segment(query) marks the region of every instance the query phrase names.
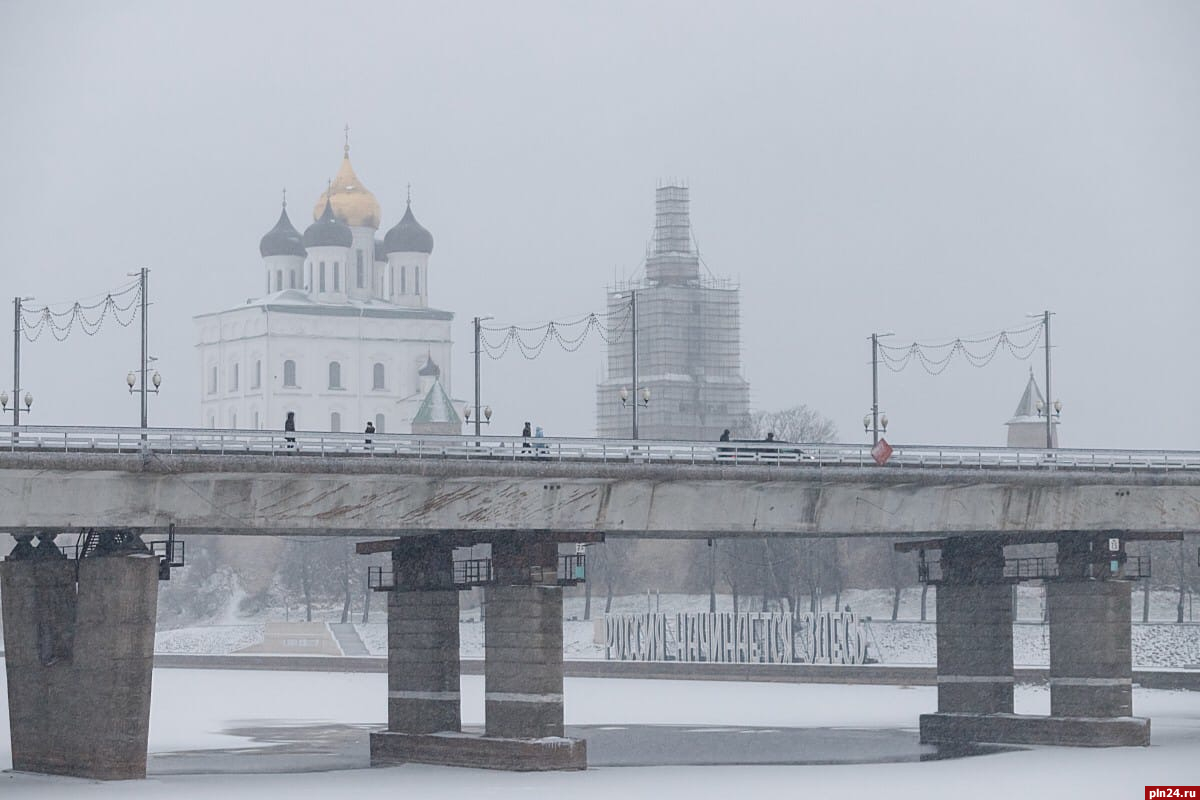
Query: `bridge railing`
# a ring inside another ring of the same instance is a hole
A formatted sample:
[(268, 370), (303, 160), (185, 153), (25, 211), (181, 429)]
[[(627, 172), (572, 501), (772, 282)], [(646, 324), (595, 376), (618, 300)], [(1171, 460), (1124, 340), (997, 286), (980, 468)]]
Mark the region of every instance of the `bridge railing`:
[[(144, 428), (59, 426), (0, 426), (0, 450), (25, 452), (262, 455), (278, 457), (329, 457), (443, 459), (711, 465), (728, 468), (749, 465), (807, 468), (844, 467), (877, 468), (867, 445), (752, 441), (708, 442), (500, 436), (262, 431), (189, 428)], [(894, 451), (884, 469), (935, 468), (1029, 470), (1097, 470), (1126, 472), (1200, 470), (1200, 452), (1163, 450), (1097, 450), (905, 445), (893, 445)]]

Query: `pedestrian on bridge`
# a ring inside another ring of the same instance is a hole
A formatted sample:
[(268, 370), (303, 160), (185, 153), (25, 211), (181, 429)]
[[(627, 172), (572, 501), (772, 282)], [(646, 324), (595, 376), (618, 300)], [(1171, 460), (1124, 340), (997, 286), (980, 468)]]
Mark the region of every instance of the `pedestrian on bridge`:
[(369, 451), (371, 448), (372, 440), (371, 435), (375, 433), (376, 429), (372, 421), (366, 421), (365, 433), (369, 435), (364, 439)]
[(285, 435), (285, 439), (287, 443), (287, 447), (290, 451), (295, 448), (295, 438), (294, 433), (296, 429), (295, 422), (295, 412), (289, 411), (286, 418), (284, 427)]
[(523, 428), (522, 435), (523, 438), (522, 451), (531, 450), (531, 444), (530, 440), (532, 433), (531, 422), (526, 421)]

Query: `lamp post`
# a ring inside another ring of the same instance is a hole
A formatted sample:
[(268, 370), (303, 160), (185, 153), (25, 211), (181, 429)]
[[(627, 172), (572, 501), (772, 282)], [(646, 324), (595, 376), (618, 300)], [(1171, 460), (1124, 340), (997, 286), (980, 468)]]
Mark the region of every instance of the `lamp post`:
[(878, 443), (881, 434), (886, 434), (888, 423), (888, 418), (887, 414), (878, 412), (877, 407), (873, 407), (872, 412), (865, 415), (863, 419), (864, 433), (873, 432), (873, 444)]
[(1054, 448), (1052, 426), (1057, 423), (1061, 416), (1061, 412), (1063, 405), (1061, 400), (1056, 400), (1051, 404), (1047, 405), (1043, 400), (1038, 400), (1035, 405), (1036, 410), (1038, 417), (1045, 417), (1048, 431), (1047, 436), (1047, 448)]
[[(480, 424), (490, 424), (493, 413), (491, 406), (485, 406), (482, 410), (483, 419), (480, 420), (477, 412), (475, 422), (476, 430), (476, 437), (480, 436)], [(470, 405), (463, 407), (463, 414), (466, 421), (470, 423), (472, 415), (472, 409)]]
[[(13, 370), (13, 424), (14, 428), (19, 425), (20, 413), (20, 404), (17, 399), (21, 397), (20, 366), (21, 312), (23, 301), (34, 299), (33, 297), (14, 297), (14, 347)], [(0, 394), (0, 411), (6, 410), (9, 394), (5, 391)], [(25, 392), (24, 398), (27, 413), (29, 412), (33, 399), (31, 393)]]
[[(473, 318), (474, 334), (474, 401), (475, 435), (477, 439), (481, 434), (480, 428), (481, 424), (490, 424), (492, 413), (490, 406), (485, 409), (481, 420), (480, 397), (480, 386), (481, 364), (480, 360), (481, 348), (481, 322), (492, 319), (493, 317), (478, 317)], [(464, 415), (469, 424), (471, 414), (471, 409), (467, 407), (464, 411)]]
[[(10, 396), (7, 390), (0, 390), (0, 412), (6, 411)], [(33, 400), (32, 392), (26, 391), (24, 395), (23, 400), (25, 407), (25, 413), (30, 413)], [(14, 427), (18, 424), (20, 405), (16, 396), (13, 396), (13, 401)]]
[[(1051, 376), (1051, 342), (1050, 319), (1054, 312), (1045, 310), (1039, 314), (1026, 314), (1031, 318), (1041, 318), (1044, 331), (1044, 350), (1046, 393), (1047, 398), (1052, 397)], [(1053, 432), (1053, 425), (1058, 416), (1061, 409), (1061, 402), (1054, 400), (1055, 412), (1053, 416), (1049, 413), (1045, 413), (1046, 423), (1046, 449), (1054, 448)], [(1038, 415), (1042, 416), (1042, 404), (1038, 404)]]
[[(864, 428), (871, 431), (873, 435), (873, 446), (878, 443), (881, 431), (878, 392), (878, 339), (894, 335), (891, 331), (884, 333), (872, 333), (869, 338), (871, 342), (872, 388), (872, 401), (870, 414), (864, 418)], [(887, 422), (885, 414), (882, 419), (882, 432), (886, 433)]]
[[(637, 296), (636, 289), (629, 289), (630, 303), (631, 335), (631, 369), (632, 385), (635, 398), (632, 404), (632, 419), (631, 438), (635, 440), (639, 439), (638, 416), (638, 406), (648, 407), (650, 400), (650, 391), (648, 387), (638, 387), (638, 329)], [(628, 406), (630, 390), (624, 386), (619, 390), (619, 395), (623, 408)], [(640, 403), (636, 397), (638, 392), (642, 392)]]
[[(633, 417), (632, 438), (636, 440), (638, 435), (637, 410), (639, 406), (648, 407), (651, 397), (651, 393), (648, 387), (637, 387), (635, 382), (634, 394), (635, 394), (632, 405), (633, 409)], [(628, 407), (630, 398), (630, 390), (623, 385), (619, 391), (619, 396), (623, 407)], [(640, 392), (640, 398), (635, 396)]]
[[(131, 276), (138, 276), (140, 285), (140, 312), (141, 318), (140, 355), (140, 427), (144, 428), (148, 427), (148, 379), (149, 363), (152, 359), (148, 355), (148, 277), (149, 269), (143, 267), (136, 273), (127, 273)], [(126, 378), (132, 395), (136, 379), (132, 370)], [(158, 387), (161, 382), (161, 377), (155, 372), (153, 392), (158, 393)]]
[[(144, 357), (143, 362), (143, 367), (141, 371), (141, 384), (137, 389), (141, 396), (141, 428), (148, 427), (147, 413), (148, 409), (147, 398), (149, 392), (159, 394), (162, 381), (160, 374), (156, 369), (150, 378), (153, 388), (147, 386), (146, 376), (150, 361), (157, 360), (153, 357)], [(131, 369), (126, 376), (126, 382), (131, 396), (135, 391), (135, 386), (138, 386), (138, 374)]]

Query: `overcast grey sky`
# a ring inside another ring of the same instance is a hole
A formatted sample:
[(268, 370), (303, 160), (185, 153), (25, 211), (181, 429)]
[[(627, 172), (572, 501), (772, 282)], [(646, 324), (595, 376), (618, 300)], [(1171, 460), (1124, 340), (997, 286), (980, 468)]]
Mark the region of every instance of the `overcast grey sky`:
[[(1026, 312), (1054, 310), (1054, 395), (1064, 401), (1062, 445), (1198, 448), (1195, 304), (1200, 294), (1200, 4), (1192, 2), (567, 3), (0, 2), (0, 241), (4, 328), (11, 331), (11, 296), (63, 302), (118, 286), (140, 265), (152, 268), (152, 353), (160, 357), (164, 394), (151, 400), (151, 424), (197, 424), (199, 377), (191, 316), (235, 305), (262, 291), (258, 240), (278, 216), (279, 189), (286, 185), (298, 228), (341, 159), (342, 125), (350, 123), (353, 166), (382, 204), (384, 230), (398, 220), (410, 182), (416, 215), (437, 239), (430, 267), (430, 302), (456, 313), (453, 389), (460, 398), (471, 394), (470, 317), (480, 313), (508, 323), (539, 321), (603, 309), (606, 284), (637, 273), (653, 222), (653, 189), (663, 178), (684, 177), (691, 187), (694, 231), (709, 270), (741, 281), (743, 359), (755, 409), (773, 410), (804, 402), (834, 419), (845, 441), (862, 441), (860, 418), (870, 405), (869, 333), (895, 330), (895, 342), (940, 340), (1025, 324)], [(936, 378), (918, 370), (880, 374), (892, 442), (999, 444), (1033, 362), (1042, 383), (1041, 356), (1031, 363), (1001, 357), (982, 370), (960, 362)], [(137, 424), (138, 412), (123, 383), (138, 354), (136, 331), (107, 327), (100, 336), (25, 346), (22, 384), (37, 396), (30, 424)], [(484, 363), (484, 400), (496, 408), (495, 433), (517, 433), (526, 418), (555, 435), (591, 435), (602, 352), (597, 341), (576, 354)], [(11, 334), (4, 335), (0, 371), (11, 384)]]

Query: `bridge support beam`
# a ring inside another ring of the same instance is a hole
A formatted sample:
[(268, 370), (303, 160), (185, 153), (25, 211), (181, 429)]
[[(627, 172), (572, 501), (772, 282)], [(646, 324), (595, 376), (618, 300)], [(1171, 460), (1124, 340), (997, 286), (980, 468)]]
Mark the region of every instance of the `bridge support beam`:
[[(526, 738), (559, 737), (563, 736), (563, 667), (562, 588), (556, 585), (557, 565), (557, 546), (552, 542), (521, 546), (508, 543), (493, 545), (493, 562), (499, 585), (486, 589), (487, 615), (485, 622), (485, 709), (486, 729), (489, 736)], [(502, 585), (511, 580), (517, 585)]]
[(949, 539), (943, 548), (941, 558), (944, 580), (938, 588), (936, 632), (939, 712), (961, 712), (979, 714), (1009, 713), (1013, 711), (1012, 607), (1010, 586), (1003, 582), (1004, 556), (1002, 542), (985, 540)]
[(159, 561), (148, 553), (125, 551), (70, 561), (55, 545), (51, 534), (32, 547), (29, 537), (21, 537), (14, 551), (0, 566), (10, 727), (14, 770), (106, 780), (145, 778)]
[(396, 577), (398, 590), (388, 594), (388, 730), (407, 733), (456, 732), (461, 729), (459, 614), (459, 595), (452, 582), (452, 551), (450, 547), (423, 542), (393, 551), (393, 573)]
[(1150, 719), (1132, 717), (1131, 587), (1127, 581), (1111, 579), (1103, 540), (1080, 536), (1059, 541), (1057, 555), (1059, 579), (1046, 583), (1049, 627), (1051, 717), (1071, 719), (1079, 730), (1077, 738), (1080, 744), (1149, 746)]
[(510, 540), (493, 543), (492, 571), (495, 584), (486, 588), (485, 647), (485, 729), (482, 736), (460, 734), (458, 600), (453, 584), (452, 546), (425, 539), (423, 544), (399, 543), (393, 548), (393, 570), (396, 586), (389, 601), (389, 730), (371, 734), (371, 764), (378, 765), (412, 762), (525, 771), (586, 768), (586, 742), (563, 737), (562, 590), (557, 584), (557, 545), (554, 540), (519, 544)]
[[(974, 742), (1084, 746), (1148, 746), (1151, 721), (1132, 716), (1132, 673), (1129, 583), (1112, 579), (1102, 541), (1091, 535), (1058, 536), (1057, 575), (1046, 578), (1049, 625), (1051, 712), (1049, 716), (1012, 714), (1011, 609), (1008, 584), (1004, 582), (1002, 549), (972, 555), (953, 537), (942, 542), (943, 581), (938, 590), (938, 657), (939, 713), (920, 716), (921, 742), (955, 744)], [(1007, 648), (1007, 687), (986, 677), (989, 665), (1000, 669), (999, 650)], [(984, 588), (954, 584), (964, 576), (994, 582)]]

